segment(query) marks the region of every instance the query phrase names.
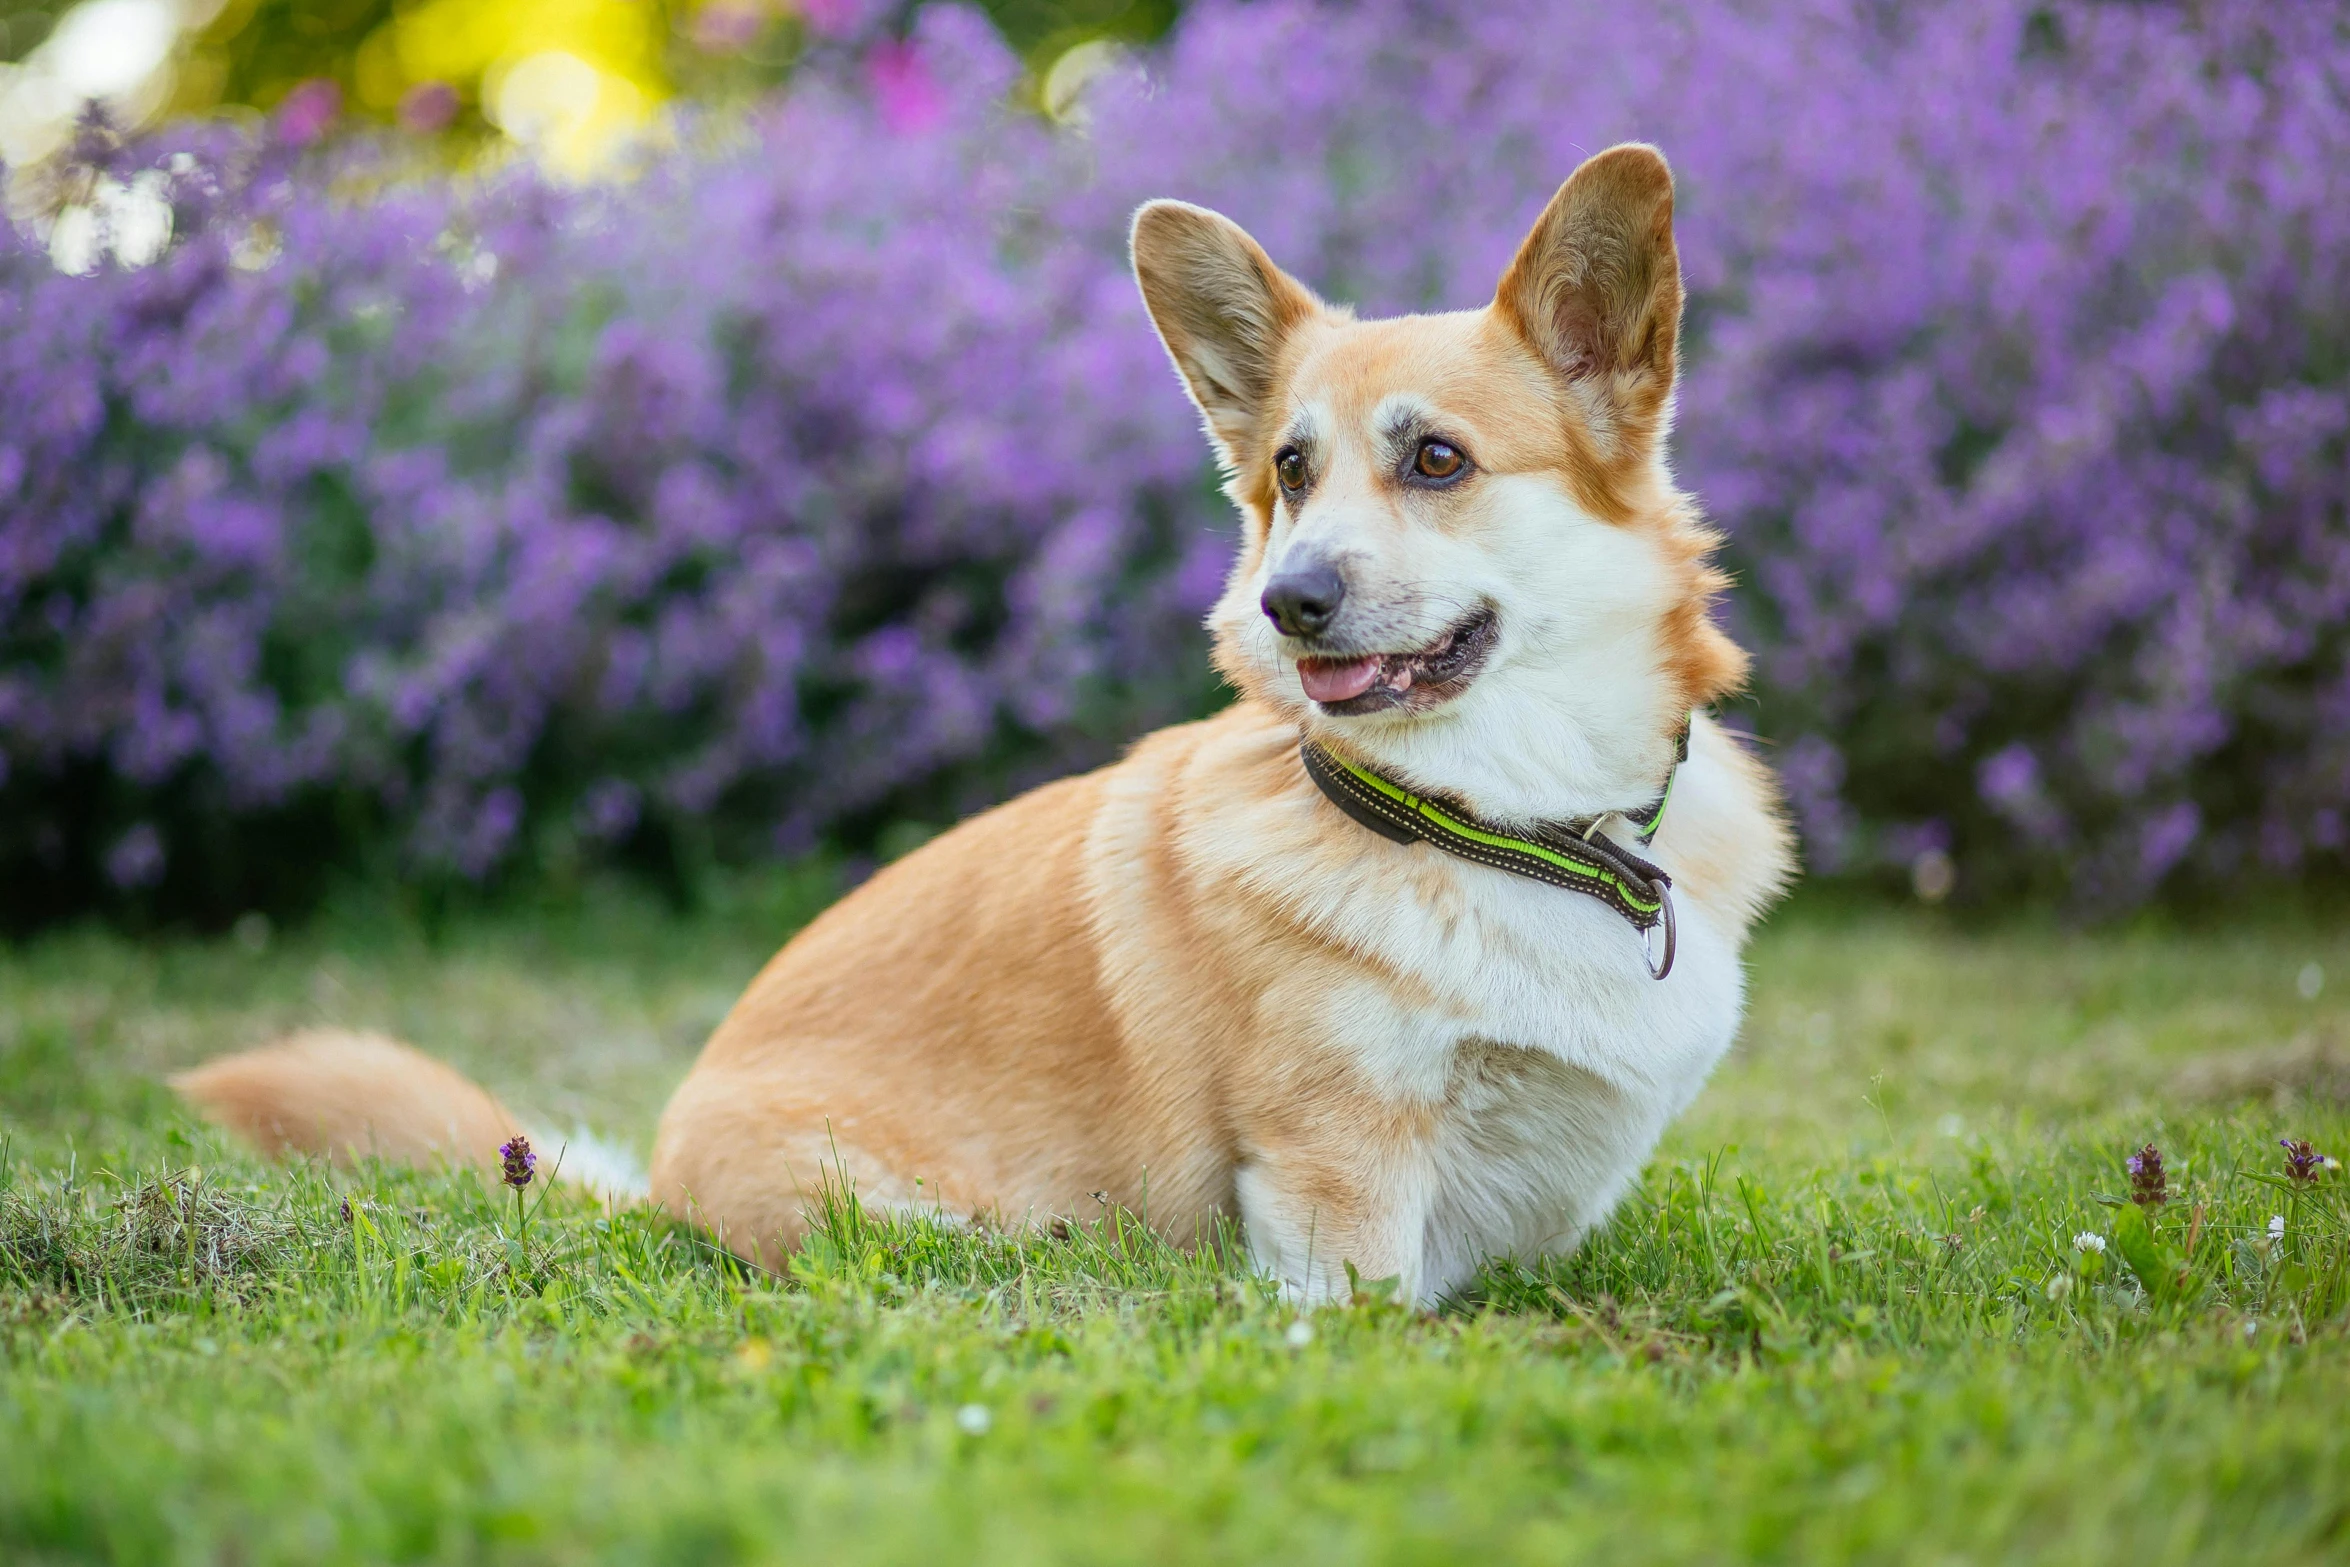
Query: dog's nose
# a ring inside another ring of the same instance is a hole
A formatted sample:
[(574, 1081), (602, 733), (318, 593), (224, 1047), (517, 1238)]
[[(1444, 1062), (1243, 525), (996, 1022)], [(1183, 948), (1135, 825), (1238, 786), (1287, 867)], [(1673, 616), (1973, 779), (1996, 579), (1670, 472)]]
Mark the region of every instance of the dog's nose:
[(1317, 564), (1300, 570), (1284, 572), (1270, 579), (1261, 597), (1261, 607), (1282, 633), (1295, 637), (1316, 635), (1329, 626), (1343, 602), (1346, 587), (1339, 573), (1330, 566)]

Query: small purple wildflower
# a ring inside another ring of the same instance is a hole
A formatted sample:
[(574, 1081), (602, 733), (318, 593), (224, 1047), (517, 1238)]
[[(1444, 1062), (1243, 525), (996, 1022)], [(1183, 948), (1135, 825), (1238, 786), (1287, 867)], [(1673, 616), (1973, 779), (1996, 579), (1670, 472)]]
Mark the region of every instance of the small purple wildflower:
[(129, 890), (151, 885), (162, 879), (167, 863), (167, 855), (161, 836), (152, 824), (142, 821), (125, 833), (107, 855), (105, 865), (108, 878), (118, 888)]
[(2290, 1180), (2297, 1184), (2314, 1183), (2326, 1162), (2307, 1139), (2279, 1139), (2285, 1153), (2285, 1172)]
[(2150, 1141), (2127, 1159), (2127, 1169), (2130, 1177), (2132, 1201), (2142, 1207), (2158, 1206), (2170, 1200), (2161, 1151)]
[(537, 1156), (532, 1150), (526, 1136), (517, 1133), (509, 1142), (500, 1145), (499, 1152), (502, 1163), (502, 1180), (519, 1192), (533, 1180)]

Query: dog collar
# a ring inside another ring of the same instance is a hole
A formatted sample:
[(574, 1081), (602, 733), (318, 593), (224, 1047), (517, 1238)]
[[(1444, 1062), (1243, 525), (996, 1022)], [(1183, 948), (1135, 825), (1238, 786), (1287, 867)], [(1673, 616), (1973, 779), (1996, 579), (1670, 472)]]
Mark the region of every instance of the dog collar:
[[(1310, 738), (1301, 739), (1300, 754), (1307, 774), (1338, 809), (1360, 824), (1401, 845), (1426, 842), (1456, 856), (1600, 899), (1627, 920), (1641, 937), (1644, 962), (1655, 980), (1667, 977), (1675, 961), (1676, 931), (1669, 876), (1662, 868), (1599, 834), (1600, 825), (1620, 814), (1642, 848), (1649, 846), (1660, 827), (1678, 770), (1688, 755), (1688, 726), (1679, 735), (1675, 762), (1654, 802), (1638, 812), (1605, 812), (1575, 820), (1538, 823), (1531, 837), (1503, 832), (1446, 797), (1423, 794), (1343, 757)], [(1649, 933), (1662, 927), (1662, 957), (1651, 957)]]

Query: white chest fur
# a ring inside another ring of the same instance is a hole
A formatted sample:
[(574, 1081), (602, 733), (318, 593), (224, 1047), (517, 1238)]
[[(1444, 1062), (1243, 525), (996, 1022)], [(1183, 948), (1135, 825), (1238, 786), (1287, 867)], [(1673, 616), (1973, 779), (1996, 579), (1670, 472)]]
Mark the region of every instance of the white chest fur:
[[(1700, 906), (1682, 912), (1680, 958), (1663, 982), (1649, 977), (1636, 933), (1612, 909), (1581, 895), (1464, 863), (1459, 869), (1467, 918), (1449, 918), (1418, 903), (1387, 906), (1381, 918), (1361, 919), (1362, 905), (1331, 913), (1358, 927), (1350, 934), (1376, 958), (1369, 971), (1410, 975), (1409, 988), (1375, 978), (1346, 994), (1322, 1037), (1351, 1058), (1365, 1083), (1400, 1107), (1424, 1111), (1425, 1136), (1398, 1150), (1390, 1181), (1396, 1264), (1408, 1292), (1425, 1303), (1467, 1281), (1486, 1257), (1529, 1258), (1571, 1250), (1621, 1199), (1667, 1123), (1691, 1100), (1734, 1037), (1743, 1001), (1740, 963)], [(1276, 1230), (1294, 1226), (1292, 1215), (1266, 1216)]]
[[(1366, 1211), (1355, 1226), (1333, 1225), (1310, 1184), (1286, 1179), (1278, 1158), (1245, 1159), (1237, 1187), (1252, 1246), (1263, 1264), (1312, 1298), (1343, 1289), (1344, 1262), (1371, 1276), (1396, 1273), (1407, 1296), (1426, 1304), (1468, 1281), (1488, 1256), (1533, 1257), (1572, 1249), (1620, 1201), (1669, 1120), (1688, 1104), (1735, 1036), (1744, 985), (1735, 938), (1702, 898), (1679, 894), (1679, 957), (1667, 980), (1650, 978), (1637, 931), (1593, 898), (1457, 859), (1429, 845), (1397, 846), (1349, 824), (1333, 845), (1324, 801), (1310, 797), (1267, 805), (1249, 825), (1193, 838), (1202, 848), (1253, 843), (1221, 870), (1239, 884), (1280, 885), (1286, 916), (1313, 934), (1316, 956), (1268, 979), (1260, 1005), (1267, 1037), (1342, 1063), (1358, 1095), (1387, 1110), (1378, 1123), (1409, 1133), (1365, 1140), (1377, 1167), (1355, 1167)], [(1700, 762), (1675, 795), (1685, 820), (1711, 793)], [(1672, 870), (1677, 822), (1669, 819), (1653, 853)]]

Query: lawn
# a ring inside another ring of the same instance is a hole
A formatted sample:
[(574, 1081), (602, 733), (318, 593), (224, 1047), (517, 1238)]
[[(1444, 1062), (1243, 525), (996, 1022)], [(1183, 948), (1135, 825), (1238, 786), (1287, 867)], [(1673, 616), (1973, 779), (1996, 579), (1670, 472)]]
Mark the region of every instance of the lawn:
[[(9, 1143), (0, 1199), (0, 1555), (12, 1560), (1338, 1561), (2301, 1562), (2350, 1555), (2350, 1252), (2342, 1176), (2288, 1184), (2279, 1136), (2350, 1150), (2350, 934), (2336, 921), (2278, 918), (2201, 933), (1959, 927), (1919, 911), (1798, 904), (1760, 936), (1747, 1035), (1613, 1226), (1571, 1263), (1490, 1269), (1475, 1298), (1423, 1317), (1377, 1299), (1301, 1317), (1214, 1253), (1174, 1253), (1118, 1213), (1057, 1239), (876, 1226), (839, 1212), (780, 1278), (752, 1275), (639, 1211), (606, 1214), (557, 1192), (518, 1235), (513, 1208), (463, 1177), (269, 1168), (229, 1150), (177, 1112), (158, 1074), (309, 1021), (384, 1027), (457, 1061), (521, 1106), (645, 1145), (662, 1095), (743, 982), (823, 891), (806, 877), (743, 888), (687, 918), (614, 893), (566, 909), (418, 922), (345, 913), (290, 935), (144, 942), (78, 931), (0, 951), (0, 1101)], [(2167, 1161), (2168, 1203), (2131, 1209), (2125, 1156), (2151, 1139)], [(2122, 1255), (2140, 1212), (2153, 1218), (2139, 1253), (2151, 1290)]]

